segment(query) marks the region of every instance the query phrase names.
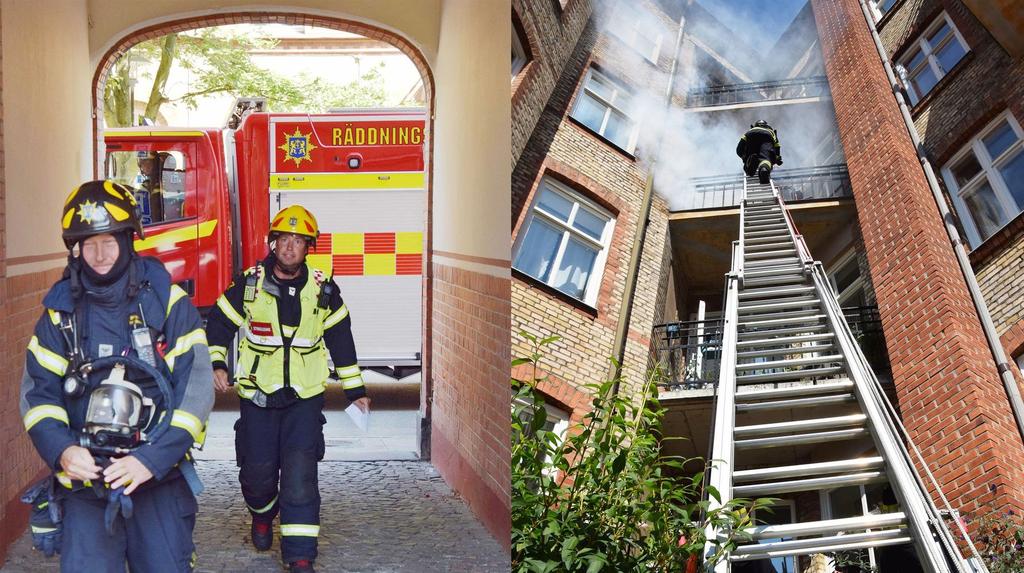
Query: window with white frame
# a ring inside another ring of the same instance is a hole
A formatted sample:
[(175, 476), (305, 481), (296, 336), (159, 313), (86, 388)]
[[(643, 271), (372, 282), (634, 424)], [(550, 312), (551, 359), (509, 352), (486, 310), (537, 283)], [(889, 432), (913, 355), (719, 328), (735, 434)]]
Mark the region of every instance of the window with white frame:
[[(545, 411), (545, 422), (542, 430), (555, 434), (556, 440), (548, 445), (553, 449), (561, 447), (565, 440), (570, 418), (570, 412), (545, 402), (543, 406)], [(532, 422), (534, 413), (532, 405), (518, 399), (513, 399), (513, 412), (520, 407), (519, 418), (524, 426)], [(551, 475), (557, 470), (554, 466), (552, 454), (550, 453), (545, 456), (545, 466), (542, 472), (546, 475)]]
[(838, 260), (827, 272), (828, 279), (841, 306), (846, 307), (857, 307), (866, 305), (865, 280), (861, 272), (855, 250), (851, 249)]
[(1024, 133), (1015, 118), (1010, 113), (1005, 113), (989, 124), (943, 167), (942, 173), (954, 205), (963, 223), (969, 244), (975, 248), (1024, 209)]
[(664, 34), (662, 25), (650, 14), (646, 12), (643, 8), (632, 3), (623, 2), (618, 4), (613, 20), (612, 32), (651, 62), (657, 64)]
[(898, 0), (869, 0), (869, 5), (876, 21), (880, 20), (891, 10)]
[(571, 116), (623, 150), (633, 153), (638, 127), (635, 121), (630, 117), (632, 96), (624, 87), (591, 68), (587, 73), (572, 111)]
[(513, 24), (512, 36), (511, 55), (511, 76), (513, 80), (526, 65), (528, 61), (528, 57), (522, 39)]
[(615, 219), (605, 210), (550, 178), (544, 178), (541, 183), (523, 229), (516, 241), (513, 266), (518, 270), (591, 306), (595, 306)]
[(925, 31), (921, 36), (914, 40), (914, 46), (898, 61), (897, 68), (909, 95), (912, 106), (924, 98), (945, 75), (965, 56), (969, 49), (966, 43), (947, 14), (943, 12)]

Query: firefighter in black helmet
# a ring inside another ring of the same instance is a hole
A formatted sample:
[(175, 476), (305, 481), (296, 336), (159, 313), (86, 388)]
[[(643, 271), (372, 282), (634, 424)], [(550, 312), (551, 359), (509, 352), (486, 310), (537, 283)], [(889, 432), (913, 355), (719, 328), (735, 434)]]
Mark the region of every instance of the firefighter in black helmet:
[(783, 164), (777, 132), (764, 120), (757, 120), (751, 127), (740, 139), (735, 152), (743, 161), (745, 175), (749, 177), (757, 175), (761, 184), (768, 184), (773, 166)]
[[(64, 275), (43, 298), (44, 310), (28, 346), (20, 400), (23, 423), (40, 456), (55, 475), (57, 496), (63, 506), (61, 561), (62, 571), (124, 572), (126, 564), (130, 571), (179, 573), (193, 570), (194, 554), (195, 492), (199, 483), (186, 452), (202, 437), (213, 402), (212, 366), (199, 314), (158, 260), (136, 255), (132, 237), (144, 235), (132, 189), (112, 181), (91, 181), (76, 188), (66, 199), (61, 217), (62, 237), (70, 253)], [(167, 344), (164, 352), (155, 352), (159, 342)]]

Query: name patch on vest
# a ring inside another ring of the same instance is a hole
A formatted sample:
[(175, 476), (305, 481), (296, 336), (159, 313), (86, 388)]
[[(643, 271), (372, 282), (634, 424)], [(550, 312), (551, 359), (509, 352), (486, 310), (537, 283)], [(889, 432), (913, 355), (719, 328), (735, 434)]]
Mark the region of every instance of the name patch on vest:
[(273, 331), (271, 323), (250, 321), (249, 326), (249, 331), (256, 336), (273, 336)]

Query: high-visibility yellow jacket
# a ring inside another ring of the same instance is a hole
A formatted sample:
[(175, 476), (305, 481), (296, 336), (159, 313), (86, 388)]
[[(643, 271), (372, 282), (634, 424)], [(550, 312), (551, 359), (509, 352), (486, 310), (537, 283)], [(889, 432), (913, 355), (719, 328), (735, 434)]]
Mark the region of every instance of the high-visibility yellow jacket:
[[(297, 317), (284, 316), (285, 322), (294, 321), (298, 324), (282, 324), (282, 313), (279, 307), (280, 285), (268, 278), (273, 266), (265, 261), (241, 274), (222, 296), (208, 319), (207, 332), (215, 368), (224, 368), (227, 345), (238, 328), (242, 328), (238, 362), (235, 373), (237, 391), (242, 398), (253, 399), (257, 389), (268, 396), (290, 385), (299, 398), (310, 398), (323, 392), (330, 375), (328, 354), (336, 365), (335, 372), (351, 401), (366, 395), (351, 334), (351, 318), (332, 278), (307, 265), (304, 272), (307, 277), (297, 295), (300, 311)], [(319, 305), (321, 290), (326, 285), (333, 285), (333, 293), (326, 298), (326, 309)], [(248, 285), (255, 288), (248, 298), (244, 295)]]

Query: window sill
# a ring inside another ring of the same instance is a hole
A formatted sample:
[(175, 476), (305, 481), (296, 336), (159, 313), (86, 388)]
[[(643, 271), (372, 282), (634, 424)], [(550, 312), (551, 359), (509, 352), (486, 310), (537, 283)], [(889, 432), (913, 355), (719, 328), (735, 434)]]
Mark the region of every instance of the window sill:
[(530, 287), (535, 288), (573, 307), (578, 311), (587, 316), (596, 319), (598, 315), (597, 309), (588, 304), (557, 289), (540, 281), (532, 276), (513, 267), (511, 267), (512, 276)]
[(901, 7), (905, 2), (905, 0), (897, 0), (889, 10), (880, 18), (875, 23), (876, 30), (881, 31), (882, 27), (891, 20), (893, 16)]
[(910, 108), (912, 118), (916, 120), (918, 116), (932, 101), (940, 93), (941, 93), (966, 66), (969, 62), (973, 60), (975, 51), (968, 51), (964, 56), (946, 75), (942, 77), (932, 89), (920, 100)]
[(572, 124), (583, 130), (587, 133), (596, 138), (629, 160), (635, 162), (637, 157), (632, 153), (622, 148), (615, 143), (596, 132), (575, 118), (571, 115), (568, 115), (568, 118)]
[(968, 253), (972, 267), (976, 269), (986, 263), (1014, 240), (1024, 235), (1024, 210), (1001, 228), (985, 240), (976, 248)]

